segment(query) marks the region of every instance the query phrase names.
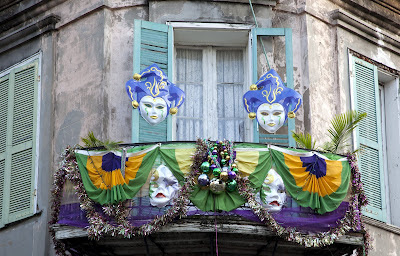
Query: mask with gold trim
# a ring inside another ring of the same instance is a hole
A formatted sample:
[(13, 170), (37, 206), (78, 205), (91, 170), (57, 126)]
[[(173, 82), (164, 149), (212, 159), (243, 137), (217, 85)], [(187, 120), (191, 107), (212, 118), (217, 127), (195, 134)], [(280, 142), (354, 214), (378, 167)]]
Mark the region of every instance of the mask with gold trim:
[(278, 129), (284, 125), (288, 117), (293, 118), (295, 113), (299, 108), (302, 102), (302, 98), (300, 94), (292, 89), (286, 87), (281, 79), (275, 70), (271, 69), (258, 80), (257, 83), (252, 85), (249, 91), (244, 94), (243, 99), (243, 103), (246, 110), (249, 114), (249, 117), (256, 117), (259, 125), (269, 133), (275, 133)]
[(151, 125), (155, 125), (165, 120), (169, 113), (176, 114), (180, 106), (184, 103), (185, 97), (185, 93), (171, 82), (170, 82), (165, 74), (156, 64), (152, 64), (152, 65), (143, 70), (139, 74), (135, 74), (133, 79), (130, 79), (125, 86), (127, 93), (132, 103), (133, 108), (139, 108), (142, 117)]

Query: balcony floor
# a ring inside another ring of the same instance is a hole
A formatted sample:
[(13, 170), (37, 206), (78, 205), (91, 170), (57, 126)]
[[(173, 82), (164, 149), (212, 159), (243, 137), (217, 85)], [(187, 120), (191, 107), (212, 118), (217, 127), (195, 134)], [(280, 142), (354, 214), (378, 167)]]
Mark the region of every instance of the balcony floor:
[(110, 237), (103, 238), (98, 241), (88, 239), (85, 229), (67, 226), (54, 226), (56, 233), (56, 238), (61, 240), (65, 243), (67, 248), (72, 248), (80, 255), (169, 255), (216, 255), (216, 243), (215, 220), (217, 221), (217, 237), (218, 255), (330, 255), (351, 255), (353, 251), (363, 245), (363, 237), (361, 233), (350, 233), (343, 236), (330, 246), (319, 248), (306, 248), (295, 243), (285, 241), (277, 236), (266, 227), (261, 224), (248, 221), (238, 218), (216, 218), (211, 216), (201, 217), (196, 216), (176, 221), (167, 225), (152, 235), (145, 237), (136, 237), (129, 239)]

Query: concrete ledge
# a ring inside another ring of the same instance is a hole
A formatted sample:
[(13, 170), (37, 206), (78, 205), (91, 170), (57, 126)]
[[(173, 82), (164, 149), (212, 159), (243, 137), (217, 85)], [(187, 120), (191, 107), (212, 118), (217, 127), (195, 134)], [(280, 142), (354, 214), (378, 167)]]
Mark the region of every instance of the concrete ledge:
[(366, 216), (363, 216), (362, 218), (364, 222), (364, 223), (380, 228), (398, 235), (400, 235), (400, 228), (396, 226), (385, 223), (371, 218)]
[(59, 21), (59, 17), (54, 15), (50, 15), (34, 23), (29, 24), (15, 31), (0, 38), (0, 53), (4, 52), (25, 42), (47, 32), (51, 31), (55, 29), (55, 24)]

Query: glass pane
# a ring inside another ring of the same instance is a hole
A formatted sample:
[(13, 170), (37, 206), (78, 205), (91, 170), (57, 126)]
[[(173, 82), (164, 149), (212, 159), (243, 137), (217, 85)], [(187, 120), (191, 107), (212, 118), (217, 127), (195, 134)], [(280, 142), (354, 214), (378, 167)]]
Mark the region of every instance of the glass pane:
[(216, 55), (217, 61), (217, 85), (218, 101), (217, 105), (218, 123), (218, 138), (223, 139), (227, 139), (239, 142), (245, 140), (245, 126), (244, 128), (245, 123), (246, 113), (243, 107), (242, 100), (244, 92), (244, 75), (243, 50), (218, 50)]
[(184, 49), (177, 49), (176, 64), (176, 68), (177, 72), (176, 77), (176, 85), (184, 91), (186, 95), (186, 98), (184, 103), (179, 110), (177, 114), (176, 134), (177, 140), (183, 141), (188, 140), (192, 141), (203, 137), (203, 73), (202, 54), (202, 50)]

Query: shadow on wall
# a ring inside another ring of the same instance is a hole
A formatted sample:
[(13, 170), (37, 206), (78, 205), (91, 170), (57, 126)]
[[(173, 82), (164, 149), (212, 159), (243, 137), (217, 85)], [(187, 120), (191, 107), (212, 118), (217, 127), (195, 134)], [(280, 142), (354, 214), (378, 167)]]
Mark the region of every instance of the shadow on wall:
[(82, 124), (82, 120), (84, 116), (84, 114), (82, 111), (74, 110), (68, 113), (65, 118), (58, 132), (58, 134), (56, 138), (56, 153), (59, 154), (64, 150), (67, 145), (74, 146), (74, 145), (79, 143), (80, 141), (80, 133)]

